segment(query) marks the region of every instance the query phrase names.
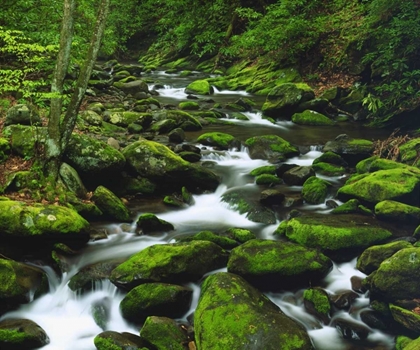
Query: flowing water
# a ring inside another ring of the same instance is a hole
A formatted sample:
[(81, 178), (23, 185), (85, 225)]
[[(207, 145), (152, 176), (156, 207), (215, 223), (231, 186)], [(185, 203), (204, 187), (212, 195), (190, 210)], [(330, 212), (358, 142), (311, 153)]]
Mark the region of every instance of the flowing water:
[[(82, 295), (71, 291), (67, 285), (71, 277), (83, 267), (106, 259), (125, 258), (151, 245), (172, 242), (177, 237), (205, 230), (217, 231), (232, 227), (250, 228), (259, 238), (273, 239), (272, 233), (286, 214), (279, 211), (277, 224), (265, 225), (252, 222), (221, 201), (221, 195), (228, 189), (247, 186), (258, 194), (259, 190), (248, 173), (255, 168), (270, 164), (264, 160), (254, 160), (250, 158), (245, 148), (219, 151), (203, 146), (203, 160), (211, 165), (213, 170), (223, 176), (223, 182), (214, 193), (194, 196), (194, 204), (184, 209), (170, 210), (149, 200), (139, 201), (133, 204), (133, 209), (139, 215), (144, 212), (154, 212), (161, 218), (172, 223), (175, 229), (172, 233), (159, 236), (136, 236), (133, 229), (118, 223), (102, 225), (108, 232), (108, 239), (91, 242), (75, 257), (69, 258), (66, 262), (72, 269), (59, 277), (50, 267), (42, 267), (49, 275), (50, 293), (26, 305), (22, 305), (17, 311), (3, 315), (1, 319), (12, 318), (28, 318), (39, 324), (48, 334), (51, 342), (42, 350), (94, 350), (93, 338), (104, 330), (95, 323), (92, 315), (92, 308), (99, 304), (104, 305), (108, 312), (108, 320), (104, 329), (138, 334), (139, 330), (121, 317), (118, 306), (125, 294), (107, 281), (99, 282), (93, 290)], [(249, 121), (237, 121), (230, 119), (235, 125), (207, 126), (204, 131), (220, 131), (232, 134), (242, 140), (255, 135), (276, 134), (301, 147), (302, 155), (286, 162), (302, 165), (309, 165), (321, 154), (320, 145), (342, 133), (361, 138), (376, 139), (386, 136), (383, 132), (367, 130), (355, 124), (345, 123), (331, 127), (313, 128), (299, 126), (285, 120), (273, 124), (261, 118), (261, 113), (257, 111), (245, 113)], [(304, 310), (302, 298), (302, 289), (277, 293), (267, 293), (268, 297), (288, 315), (302, 323), (307, 329), (317, 350), (364, 349), (393, 349), (393, 337), (372, 329), (366, 342), (345, 341), (334, 327), (322, 324)], [(189, 80), (155, 71), (152, 75), (165, 87), (158, 90), (161, 103), (176, 104), (187, 97), (183, 91)], [(322, 285), (330, 294), (351, 289), (349, 277), (363, 274), (355, 269), (355, 261), (335, 265), (333, 270), (324, 280)], [(369, 307), (369, 300), (364, 294), (360, 296), (349, 311), (340, 311), (338, 316), (351, 319), (360, 324), (360, 311)], [(257, 101), (257, 105), (262, 103), (261, 97), (254, 97), (244, 92), (216, 91), (211, 98), (220, 103), (233, 102), (240, 97), (246, 96)], [(298, 210), (325, 213), (330, 211), (325, 204), (317, 205), (301, 205)], [(191, 283), (187, 285), (195, 291), (190, 311), (184, 316), (183, 320), (195, 310), (200, 292), (199, 284)], [(203, 132), (187, 133), (187, 142), (193, 142)], [(302, 187), (284, 187), (285, 191), (299, 193)], [(342, 181), (341, 177), (327, 178), (338, 186)]]

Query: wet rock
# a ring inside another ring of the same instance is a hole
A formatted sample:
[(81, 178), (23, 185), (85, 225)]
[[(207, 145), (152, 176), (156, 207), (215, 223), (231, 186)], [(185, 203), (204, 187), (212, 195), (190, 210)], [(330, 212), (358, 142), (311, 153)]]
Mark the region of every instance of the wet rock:
[(145, 321), (148, 316), (162, 316), (172, 318), (180, 318), (188, 311), (192, 300), (192, 289), (171, 284), (159, 283), (147, 283), (138, 286), (129, 291), (120, 304), (120, 310), (124, 318), (135, 323), (141, 323)]
[(358, 341), (365, 340), (368, 336), (370, 332), (369, 328), (362, 324), (355, 321), (356, 320), (340, 318), (335, 318), (332, 323), (332, 324), (343, 337), (345, 339), (353, 340), (354, 341)]
[(286, 172), (298, 166), (299, 165), (295, 164), (284, 163), (277, 167), (276, 168), (275, 173), (278, 177), (282, 178), (285, 172)]
[(365, 287), (363, 286), (363, 282), (364, 278), (359, 276), (352, 276), (350, 279), (352, 290), (358, 293), (362, 293), (363, 294), (367, 291)]
[(188, 281), (195, 281), (202, 277), (205, 273), (225, 266), (227, 261), (227, 253), (220, 247), (212, 242), (204, 241), (193, 241), (187, 243), (159, 244), (146, 248), (130, 257), (127, 261), (123, 263), (114, 269), (110, 277), (111, 282), (124, 289), (131, 289), (140, 284), (153, 282), (172, 283), (180, 283)]
[(120, 333), (113, 331), (104, 331), (96, 336), (94, 339), (94, 344), (97, 350), (108, 350), (113, 349), (118, 350), (126, 350), (143, 349), (143, 348), (150, 349), (151, 344), (144, 339), (136, 335), (128, 333)]
[[(385, 200), (376, 204), (375, 209), (375, 214), (377, 218), (385, 221), (398, 222), (407, 224), (416, 225), (420, 224), (420, 208), (395, 201), (391, 200)], [(420, 205), (420, 198), (419, 203)]]
[(289, 242), (255, 239), (247, 242), (232, 250), (228, 262), (228, 272), (234, 273), (241, 276), (254, 285), (267, 290), (278, 289), (287, 289), (299, 286), (304, 286), (321, 279), (327, 275), (332, 268), (332, 264), (331, 260), (318, 251), (311, 249)]
[(326, 198), (328, 193), (328, 189), (332, 184), (327, 181), (319, 178), (315, 176), (310, 176), (304, 183), (302, 189), (302, 196), (305, 201), (310, 204), (319, 204), (324, 202)]
[(391, 301), (407, 299), (413, 299), (418, 298), (418, 290), (420, 290), (420, 248), (415, 247), (411, 248), (405, 248), (398, 251), (389, 258), (383, 261), (377, 270), (366, 278), (366, 283), (373, 296), (378, 297), (382, 299)]
[(404, 241), (395, 241), (397, 242), (386, 243), (388, 244), (378, 245), (372, 246), (366, 249), (360, 256), (357, 261), (356, 268), (362, 272), (368, 275), (379, 268), (380, 265), (384, 260), (389, 258), (393, 255), (398, 251), (402, 249), (412, 247), (411, 243)]
[(252, 159), (265, 159), (273, 163), (286, 160), (287, 159), (299, 155), (299, 151), (298, 148), (292, 145), (287, 141), (276, 135), (265, 135), (259, 136), (252, 137), (246, 140), (245, 143), (249, 150), (249, 154)]
[(380, 313), (374, 310), (364, 310), (360, 313), (360, 317), (363, 322), (370, 327), (384, 331), (386, 331), (390, 329), (389, 324)]
[(176, 143), (180, 143), (184, 141), (185, 139), (185, 133), (183, 129), (181, 128), (176, 128), (172, 130), (171, 130), (168, 135), (170, 141)]
[(332, 141), (328, 141), (323, 148), (323, 152), (327, 152), (330, 151), (339, 155), (351, 166), (355, 165), (360, 161), (366, 158), (370, 157), (373, 150), (373, 142), (368, 140), (362, 139), (355, 139), (348, 136), (344, 134), (338, 136)]
[(197, 143), (198, 142), (204, 145), (215, 147), (219, 149), (226, 150), (230, 148), (236, 147), (236, 148), (240, 147), (240, 141), (233, 136), (229, 134), (218, 132), (212, 132), (208, 133), (201, 134), (197, 139)]
[(310, 288), (305, 290), (303, 296), (305, 309), (311, 314), (315, 316), (319, 319), (325, 324), (329, 323), (331, 308), (329, 297), (326, 291), (320, 288)]
[(268, 206), (277, 205), (281, 205), (285, 198), (284, 194), (278, 190), (274, 189), (267, 189), (263, 191), (262, 191), (260, 195), (260, 201), (262, 205)]
[(69, 280), (68, 286), (71, 290), (81, 292), (89, 291), (95, 289), (95, 284), (101, 281), (109, 278), (112, 271), (119, 265), (124, 261), (120, 259), (115, 259), (113, 260), (108, 260), (104, 262), (100, 262), (95, 264), (89, 265), (83, 268), (75, 275)]
[(389, 305), (392, 316), (396, 322), (400, 324), (405, 328), (418, 334), (420, 333), (420, 316), (419, 314), (393, 304)]
[(121, 221), (126, 222), (130, 221), (131, 216), (129, 211), (123, 202), (111, 191), (103, 186), (98, 186), (95, 190), (93, 194), (92, 199), (104, 215), (104, 219)]
[(169, 349), (176, 350), (185, 350), (188, 343), (189, 339), (185, 331), (173, 320), (169, 318), (163, 317), (150, 316), (146, 320), (140, 332), (140, 337), (144, 339), (155, 347), (156, 350), (165, 350)]
[(259, 349), (269, 350), (274, 349), (297, 349), (301, 350), (314, 349), (305, 329), (297, 322), (287, 316), (273, 303), (259, 291), (250, 285), (241, 277), (231, 273), (216, 273), (206, 278), (203, 284), (199, 301), (195, 313), (194, 321), (195, 331), (195, 337), (198, 350), (220, 349), (222, 344), (223, 349), (236, 349), (253, 348), (257, 343)]
[(159, 232), (168, 231), (174, 230), (174, 226), (170, 223), (164, 220), (159, 218), (155, 215), (151, 213), (145, 213), (140, 215), (137, 221), (137, 229), (141, 231), (142, 233), (147, 234)]
[(373, 244), (378, 243), (392, 236), (391, 232), (385, 229), (381, 228), (375, 220), (363, 216), (347, 215), (333, 215), (311, 214), (297, 217), (281, 223), (276, 232), (280, 234), (285, 234), (287, 238), (299, 244), (313, 248), (320, 249), (327, 255), (340, 261), (344, 261), (357, 255), (363, 249)]
[(87, 195), (87, 191), (78, 174), (76, 170), (65, 162), (63, 162), (60, 167), (59, 172), (61, 178), (66, 187), (78, 197), (82, 199), (85, 199)]
[(23, 349), (28, 350), (41, 348), (49, 343), (49, 339), (45, 331), (37, 324), (31, 320), (23, 319), (7, 319), (0, 322), (0, 348), (3, 350), (21, 350)]
[(269, 224), (273, 224), (276, 222), (276, 218), (274, 212), (270, 209), (261, 205), (258, 198), (253, 198), (251, 192), (254, 191), (252, 188), (241, 187), (239, 188), (234, 188), (229, 190), (222, 195), (222, 201), (223, 201), (231, 205), (233, 209), (238, 211), (241, 214), (245, 214), (248, 219), (254, 222)]
[(10, 310), (16, 309), (21, 304), (25, 304), (32, 301), (33, 296), (37, 297), (47, 292), (48, 290), (48, 282), (46, 274), (40, 269), (17, 262), (12, 260), (0, 259), (0, 315)]
[(95, 322), (101, 329), (105, 330), (109, 321), (111, 312), (111, 302), (110, 298), (106, 297), (100, 300), (97, 300), (92, 304), (91, 309), (92, 316)]
[(311, 166), (299, 166), (291, 169), (285, 172), (282, 177), (285, 183), (290, 186), (302, 186), (305, 182), (307, 180), (311, 177), (315, 175), (315, 171), (313, 170)]
[(327, 200), (325, 203), (328, 208), (333, 209), (337, 208), (339, 206), (337, 202), (333, 200)]
[(353, 291), (347, 290), (346, 291), (342, 291), (330, 296), (331, 303), (337, 308), (340, 309), (349, 309), (351, 306), (354, 300), (359, 297), (359, 295)]

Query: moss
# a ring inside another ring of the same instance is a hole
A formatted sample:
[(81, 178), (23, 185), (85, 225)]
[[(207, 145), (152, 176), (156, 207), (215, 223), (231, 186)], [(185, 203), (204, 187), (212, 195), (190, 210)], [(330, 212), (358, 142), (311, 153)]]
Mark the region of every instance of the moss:
[(386, 200), (378, 203), (375, 207), (375, 215), (380, 219), (388, 221), (405, 223), (417, 225), (420, 224), (420, 208), (412, 206), (395, 201), (390, 200)]
[(418, 350), (420, 347), (420, 337), (407, 344), (403, 349), (404, 350)]
[(378, 226), (373, 222), (367, 222), (363, 225), (359, 225), (357, 219), (353, 220), (351, 216), (338, 216), (313, 215), (294, 218), (288, 221), (285, 231), (286, 236), (293, 241), (308, 247), (319, 248), (325, 250), (338, 250), (344, 248), (366, 247), (374, 243), (382, 241), (392, 236), (391, 232)]
[(94, 339), (94, 345), (95, 345), (97, 350), (122, 350), (123, 348), (115, 344), (112, 339), (99, 337), (100, 336), (96, 336)]
[(296, 124), (304, 125), (321, 126), (325, 126), (334, 125), (334, 121), (333, 121), (324, 115), (320, 113), (310, 110), (305, 110), (304, 112), (300, 113), (295, 113), (292, 117), (292, 121)]
[(229, 134), (218, 132), (211, 132), (209, 133), (205, 133), (201, 135), (197, 138), (197, 142), (201, 143), (205, 145), (218, 147), (222, 149), (228, 149), (234, 142), (236, 140), (235, 137)]
[(122, 201), (112, 192), (108, 189), (103, 186), (98, 186), (95, 190), (93, 194), (92, 199), (105, 216), (106, 215), (109, 219), (115, 219), (119, 221), (127, 222), (130, 221), (130, 213)]
[(346, 171), (344, 167), (337, 165), (327, 163), (323, 162), (316, 162), (318, 163), (312, 165), (312, 168), (318, 173), (327, 176), (339, 176), (343, 175)]
[(249, 118), (243, 114), (238, 112), (233, 112), (230, 114), (231, 118), (238, 120), (247, 121), (249, 120)]
[(414, 332), (418, 334), (420, 331), (420, 315), (412, 311), (403, 308), (393, 304), (389, 304), (389, 307), (392, 315), (395, 321), (400, 324), (407, 329)]
[(308, 301), (312, 303), (315, 309), (319, 314), (323, 315), (328, 316), (331, 310), (331, 307), (330, 302), (328, 296), (324, 290), (317, 288), (311, 288), (305, 290), (303, 295), (303, 299)]
[(249, 138), (245, 141), (245, 145), (250, 148), (251, 156), (254, 151), (257, 155), (262, 152), (266, 152), (266, 148), (268, 148), (273, 152), (287, 158), (299, 155), (299, 150), (294, 146), (293, 146), (287, 141), (280, 137), (276, 135), (265, 135), (261, 136), (257, 136)]
[(315, 176), (312, 176), (306, 180), (303, 185), (302, 190), (302, 196), (305, 201), (311, 204), (319, 204), (324, 202), (328, 192), (328, 188), (332, 185), (328, 182)]
[(411, 205), (419, 205), (418, 191), (420, 187), (420, 170), (415, 168), (401, 168), (399, 169), (380, 170), (362, 177), (357, 178), (339, 189), (337, 195), (339, 199), (345, 201), (352, 198), (358, 199), (362, 202), (370, 205), (374, 205), (379, 202), (385, 200), (392, 200), (399, 201)]
[(213, 90), (211, 86), (207, 80), (196, 80), (188, 85), (186, 88), (186, 92), (189, 93), (197, 94), (202, 95), (210, 95), (213, 91)]
[(386, 159), (380, 158), (377, 156), (373, 156), (359, 162), (356, 166), (356, 171), (361, 174), (366, 173), (371, 173), (380, 170), (385, 170), (401, 168), (407, 168), (407, 165), (394, 161)]
[(341, 156), (333, 152), (329, 151), (325, 152), (320, 156), (313, 161), (313, 165), (320, 163), (327, 163), (339, 166), (343, 166), (343, 167), (347, 166), (347, 164)]
[(254, 233), (247, 229), (237, 228), (229, 228), (226, 232), (227, 236), (241, 243), (244, 243), (252, 239), (254, 239), (257, 237)]
[(162, 219), (158, 218), (155, 214), (149, 213), (144, 213), (139, 216), (139, 217), (137, 221), (137, 227), (143, 231), (145, 233), (147, 233), (159, 231), (167, 231), (174, 230), (174, 226), (170, 223)]
[(420, 148), (420, 138), (416, 138), (407, 142), (399, 147), (400, 157), (401, 161), (405, 163), (406, 164), (413, 166), (420, 167), (420, 159), (418, 156), (418, 151)]
[(156, 350), (165, 350), (169, 349), (174, 350), (185, 350), (184, 344), (187, 340), (187, 335), (182, 332), (180, 328), (175, 321), (168, 318), (151, 316), (147, 318), (140, 332), (140, 336), (156, 347)]
[(254, 169), (250, 172), (250, 175), (255, 177), (256, 176), (260, 175), (265, 174), (275, 175), (277, 167), (274, 165), (270, 165), (266, 166), (262, 166)]
[(273, 185), (280, 184), (283, 182), (282, 179), (281, 179), (275, 175), (267, 174), (262, 174), (257, 176), (256, 175), (255, 181), (257, 185)]
[(179, 104), (179, 108), (182, 110), (199, 110), (200, 108), (199, 104), (196, 102), (189, 101), (187, 102), (180, 102)]
[(200, 240), (213, 242), (214, 243), (225, 249), (231, 249), (237, 246), (238, 245), (236, 241), (230, 238), (221, 236), (214, 233), (210, 231), (202, 231), (189, 237), (183, 238), (179, 240), (184, 242)]

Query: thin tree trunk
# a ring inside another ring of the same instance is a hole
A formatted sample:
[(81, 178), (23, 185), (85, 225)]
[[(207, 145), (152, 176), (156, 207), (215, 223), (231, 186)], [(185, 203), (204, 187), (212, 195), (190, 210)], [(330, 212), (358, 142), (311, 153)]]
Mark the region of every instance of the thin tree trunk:
[(99, 7), (97, 18), (94, 30), (92, 34), (89, 50), (85, 61), (79, 75), (74, 93), (73, 94), (65, 115), (64, 119), (60, 126), (61, 138), (61, 150), (64, 151), (67, 146), (76, 123), (77, 115), (85, 93), (97, 56), (100, 46), (101, 41), (105, 28), (106, 19), (109, 9), (110, 0), (101, 0)]
[(74, 21), (75, 0), (64, 0), (63, 17), (60, 35), (60, 46), (51, 86), (51, 92), (57, 94), (57, 97), (53, 97), (51, 100), (50, 112), (48, 126), (48, 135), (45, 147), (45, 162), (44, 171), (47, 176), (51, 176), (54, 182), (58, 174), (58, 168), (62, 151), (60, 143), (60, 118), (62, 110), (62, 96), (64, 79), (68, 69), (70, 58), (70, 54), (73, 35)]

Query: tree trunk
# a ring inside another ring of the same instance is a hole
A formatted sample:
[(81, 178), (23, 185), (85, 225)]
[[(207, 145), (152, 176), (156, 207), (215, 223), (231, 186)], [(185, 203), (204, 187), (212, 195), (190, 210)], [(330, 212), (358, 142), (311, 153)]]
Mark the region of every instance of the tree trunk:
[(73, 94), (65, 115), (64, 119), (60, 126), (61, 140), (61, 150), (64, 151), (67, 146), (76, 123), (77, 115), (85, 93), (97, 56), (100, 47), (101, 41), (105, 28), (106, 20), (109, 9), (110, 0), (101, 0), (94, 31), (93, 31), (89, 48), (85, 61), (79, 75), (74, 93)]
[(44, 172), (47, 176), (51, 176), (54, 182), (58, 174), (58, 170), (60, 159), (62, 152), (60, 144), (60, 118), (62, 110), (62, 96), (64, 79), (68, 69), (70, 58), (70, 54), (73, 35), (74, 21), (75, 0), (64, 0), (64, 4), (62, 25), (60, 35), (60, 46), (51, 86), (51, 92), (57, 94), (57, 97), (53, 97), (51, 100), (50, 112), (48, 126), (48, 135), (45, 147), (45, 155)]

